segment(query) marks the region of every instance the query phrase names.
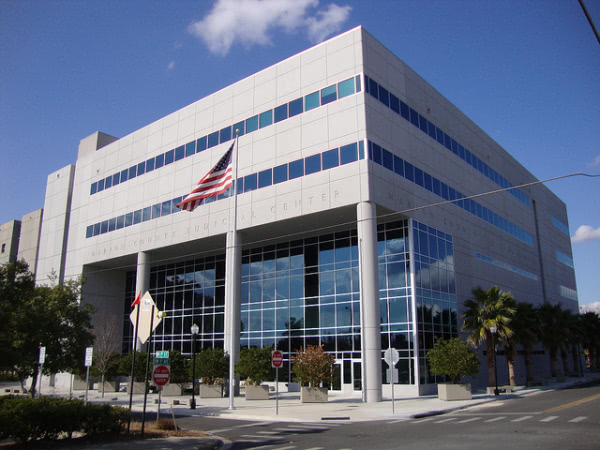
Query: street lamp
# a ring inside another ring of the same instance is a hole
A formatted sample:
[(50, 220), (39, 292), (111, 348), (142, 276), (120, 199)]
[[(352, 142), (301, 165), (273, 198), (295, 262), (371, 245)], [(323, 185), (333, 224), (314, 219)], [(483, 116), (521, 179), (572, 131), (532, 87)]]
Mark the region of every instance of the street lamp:
[(190, 404), (190, 409), (196, 409), (195, 393), (196, 379), (196, 337), (199, 333), (199, 329), (198, 325), (194, 323), (191, 327), (191, 332), (193, 340), (192, 346), (193, 358), (193, 366), (192, 370), (193, 374), (192, 391), (192, 398)]
[(496, 337), (497, 327), (492, 325), (489, 329), (492, 334), (494, 364), (495, 386), (494, 395), (497, 396), (499, 395), (498, 383), (497, 374), (497, 369), (496, 348)]

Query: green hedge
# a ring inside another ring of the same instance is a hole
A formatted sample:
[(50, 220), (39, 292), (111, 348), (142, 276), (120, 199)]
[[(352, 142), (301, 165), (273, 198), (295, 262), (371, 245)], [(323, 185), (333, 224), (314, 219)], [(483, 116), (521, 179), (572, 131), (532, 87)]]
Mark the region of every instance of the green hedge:
[(0, 440), (10, 438), (21, 442), (40, 439), (56, 439), (62, 436), (71, 437), (73, 432), (82, 432), (88, 435), (107, 433), (120, 433), (128, 419), (128, 409), (106, 405), (84, 405), (83, 401), (49, 397), (41, 398), (17, 397), (9, 396), (0, 398)]

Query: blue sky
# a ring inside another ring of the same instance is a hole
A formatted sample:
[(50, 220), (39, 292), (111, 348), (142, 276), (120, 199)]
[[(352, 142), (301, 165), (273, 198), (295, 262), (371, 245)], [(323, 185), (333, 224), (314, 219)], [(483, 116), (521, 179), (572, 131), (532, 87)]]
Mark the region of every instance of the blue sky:
[[(541, 180), (574, 172), (600, 173), (600, 47), (577, 1), (492, 1), (464, 0), (443, 1), (319, 0), (121, 1), (0, 0), (0, 224), (43, 206), (47, 174), (75, 161), (79, 140), (98, 130), (120, 137), (339, 32), (361, 25), (443, 94)], [(549, 187), (567, 204), (571, 236), (581, 227), (573, 246), (580, 305), (600, 301), (600, 180), (577, 177), (549, 183)], [(600, 28), (600, 0), (584, 0), (596, 26)]]

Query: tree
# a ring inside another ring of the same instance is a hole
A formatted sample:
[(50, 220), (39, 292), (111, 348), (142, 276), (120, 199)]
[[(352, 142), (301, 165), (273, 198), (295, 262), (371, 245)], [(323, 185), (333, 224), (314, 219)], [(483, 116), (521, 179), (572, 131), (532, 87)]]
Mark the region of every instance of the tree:
[(246, 378), (246, 383), (253, 385), (260, 385), (265, 380), (271, 376), (271, 347), (265, 347), (263, 348), (244, 348), (241, 350), (239, 359), (235, 367), (236, 372), (242, 377)]
[[(196, 367), (198, 376), (201, 377), (204, 384), (215, 384), (223, 381), (223, 379), (227, 377), (229, 372), (229, 356), (225, 353), (223, 349), (217, 348), (208, 348), (203, 350), (196, 355)], [(189, 375), (192, 376), (191, 372), (191, 366)]]
[(292, 371), (298, 378), (303, 385), (307, 384), (311, 387), (319, 387), (321, 383), (331, 383), (333, 376), (333, 365), (335, 360), (334, 356), (325, 352), (323, 346), (307, 346), (305, 350), (300, 348), (293, 360), (293, 366)]
[(93, 372), (97, 373), (101, 378), (102, 390), (102, 397), (104, 397), (104, 386), (105, 378), (109, 378), (117, 375), (120, 357), (119, 348), (119, 342), (116, 338), (118, 330), (118, 325), (119, 321), (116, 315), (103, 312), (97, 316), (96, 325), (94, 329), (95, 340), (94, 343), (93, 366)]
[[(133, 377), (135, 382), (145, 382), (146, 371), (147, 361), (147, 352), (139, 352), (139, 351), (135, 353), (135, 365)], [(119, 364), (119, 369), (118, 374), (124, 376), (130, 376), (132, 364), (133, 352), (129, 352), (121, 357)]]
[(595, 312), (587, 312), (581, 315), (582, 342), (584, 347), (584, 351), (587, 355), (589, 361), (589, 365), (592, 370), (598, 369), (598, 355), (600, 351), (600, 318)]
[[(524, 352), (524, 357), (526, 372), (526, 384), (530, 384), (533, 380), (532, 361), (532, 351), (541, 334), (540, 323), (536, 314), (536, 311), (532, 304), (524, 302), (517, 302), (515, 314), (511, 322), (511, 328), (514, 334), (507, 340), (508, 344), (506, 347), (507, 357), (514, 361), (516, 354), (516, 348), (517, 344), (522, 345)], [(513, 375), (509, 377), (511, 386), (516, 386), (516, 381), (514, 378), (514, 369)]]
[(448, 340), (437, 339), (432, 349), (427, 352), (427, 356), (430, 364), (432, 373), (442, 375), (447, 375), (453, 383), (457, 385), (463, 376), (476, 376), (479, 370), (479, 360), (477, 354), (463, 341), (457, 338), (453, 338)]
[(550, 351), (551, 369), (551, 373), (552, 377), (556, 377), (558, 373), (557, 368), (558, 352), (565, 339), (562, 321), (562, 309), (560, 304), (554, 305), (546, 302), (537, 308), (538, 316), (540, 320), (542, 333), (540, 337), (543, 344)]
[(468, 341), (475, 346), (479, 346), (484, 339), (487, 344), (488, 386), (494, 386), (496, 381), (494, 367), (494, 338), (491, 332), (491, 327), (496, 327), (496, 334), (500, 340), (506, 339), (512, 335), (513, 331), (509, 328), (509, 324), (515, 312), (514, 302), (514, 298), (510, 293), (501, 291), (498, 287), (492, 286), (486, 292), (480, 287), (474, 288), (472, 292), (474, 297), (473, 299), (468, 299), (463, 303), (466, 309), (463, 315), (464, 322), (461, 329), (471, 332)]

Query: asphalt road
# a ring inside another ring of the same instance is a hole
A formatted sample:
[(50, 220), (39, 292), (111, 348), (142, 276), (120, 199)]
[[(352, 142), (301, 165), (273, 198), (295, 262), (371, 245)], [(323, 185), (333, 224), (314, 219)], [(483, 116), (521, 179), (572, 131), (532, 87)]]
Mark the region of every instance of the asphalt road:
[(178, 418), (178, 423), (185, 428), (208, 431), (232, 441), (234, 450), (257, 448), (268, 450), (319, 449), (428, 449), (541, 449), (600, 449), (600, 380), (586, 385), (556, 391), (540, 392), (525, 398), (513, 398), (504, 395), (496, 402), (453, 413), (416, 419), (407, 419), (346, 423), (317, 422), (311, 423), (253, 422), (203, 417)]

